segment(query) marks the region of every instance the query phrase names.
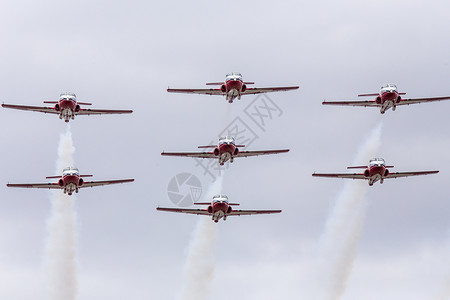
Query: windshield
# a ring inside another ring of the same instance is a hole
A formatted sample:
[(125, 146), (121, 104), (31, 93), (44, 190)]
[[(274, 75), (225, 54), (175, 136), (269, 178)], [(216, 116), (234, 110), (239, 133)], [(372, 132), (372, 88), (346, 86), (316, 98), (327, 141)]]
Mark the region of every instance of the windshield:
[(240, 80), (242, 79), (242, 75), (240, 73), (232, 72), (234, 73), (230, 73), (226, 75), (227, 80), (231, 80), (236, 79)]
[(235, 139), (233, 137), (225, 136), (226, 137), (221, 137), (219, 140), (219, 144), (235, 144)]
[(383, 165), (384, 167), (385, 163), (384, 159), (380, 158), (375, 158), (369, 161), (369, 163), (370, 166), (379, 166)]
[(76, 168), (72, 167), (68, 167), (63, 170), (63, 175), (77, 175), (79, 174), (79, 170)]
[(60, 95), (60, 99), (63, 100), (70, 100), (74, 101), (76, 99), (76, 95), (73, 93), (63, 93), (61, 94)]
[(224, 202), (228, 203), (228, 197), (225, 195), (219, 194), (221, 195), (216, 195), (213, 197), (213, 201), (216, 202)]
[(380, 88), (383, 90), (397, 90), (397, 87), (395, 85), (391, 84), (387, 84), (383, 86)]

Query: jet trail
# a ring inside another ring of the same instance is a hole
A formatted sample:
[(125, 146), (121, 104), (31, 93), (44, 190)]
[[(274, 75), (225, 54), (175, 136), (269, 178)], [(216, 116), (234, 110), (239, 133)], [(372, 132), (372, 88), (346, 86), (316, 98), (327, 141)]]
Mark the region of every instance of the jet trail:
[[(353, 263), (356, 258), (358, 244), (362, 231), (365, 215), (367, 203), (365, 197), (368, 187), (367, 182), (358, 180), (352, 180), (346, 182), (342, 191), (339, 195), (333, 209), (330, 214), (326, 223), (325, 230), (319, 242), (318, 249), (318, 260), (316, 294), (315, 299), (326, 300), (335, 300), (341, 298), (345, 291), (347, 281), (350, 275)], [(355, 164), (360, 164), (375, 156), (380, 144), (380, 138), (382, 125), (381, 121), (372, 131), (365, 142), (361, 145), (355, 160)]]
[[(75, 299), (78, 293), (78, 265), (76, 260), (77, 244), (76, 214), (74, 210), (75, 195), (69, 196), (60, 190), (52, 190), (51, 197), (51, 215), (47, 222), (48, 237), (46, 242), (45, 257), (45, 261), (46, 277), (48, 293), (48, 299), (53, 300), (71, 300)], [(64, 167), (72, 166), (74, 162), (73, 157), (75, 149), (73, 145), (72, 136), (69, 125), (65, 134), (61, 134), (58, 149), (58, 157), (56, 165), (56, 174), (61, 174)]]
[[(207, 299), (210, 291), (210, 287), (215, 273), (215, 259), (214, 254), (217, 237), (217, 225), (210, 218), (203, 216), (199, 216), (198, 221), (189, 246), (182, 287), (181, 296), (181, 300), (200, 300)], [(205, 201), (211, 200), (214, 195), (222, 192), (223, 175), (220, 175), (208, 190)]]

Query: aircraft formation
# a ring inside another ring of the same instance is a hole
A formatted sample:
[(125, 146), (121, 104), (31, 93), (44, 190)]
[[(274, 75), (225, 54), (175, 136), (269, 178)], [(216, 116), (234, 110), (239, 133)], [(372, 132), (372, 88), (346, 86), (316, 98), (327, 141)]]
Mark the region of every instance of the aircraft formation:
[[(258, 94), (272, 92), (297, 90), (300, 86), (268, 87), (259, 88), (247, 87), (255, 83), (244, 81), (240, 73), (233, 72), (226, 75), (225, 82), (212, 82), (205, 85), (220, 86), (220, 88), (200, 89), (166, 89), (172, 93), (179, 93), (213, 95), (225, 96), (226, 101), (232, 104), (235, 99), (240, 100), (242, 95)], [(217, 145), (197, 146), (201, 149), (211, 149), (211, 151), (195, 152), (162, 152), (161, 156), (172, 156), (216, 159), (221, 166), (228, 162), (233, 163), (235, 158), (287, 153), (290, 149), (264, 150), (240, 150), (246, 146), (237, 144), (233, 136), (220, 137)], [(67, 122), (74, 119), (77, 115), (127, 114), (134, 112), (129, 110), (88, 109), (80, 107), (92, 104), (85, 102), (78, 102), (75, 93), (61, 93), (57, 101), (44, 101), (45, 104), (54, 104), (54, 106), (34, 106), (10, 104), (1, 104), (5, 108), (32, 111), (59, 115), (59, 118)], [(72, 166), (67, 166), (60, 175), (45, 177), (49, 179), (58, 179), (58, 182), (36, 183), (7, 183), (7, 187), (26, 188), (60, 189), (69, 196), (74, 193), (78, 193), (81, 188), (131, 182), (135, 179), (127, 179), (96, 181), (84, 181), (85, 177), (92, 177), (92, 175), (80, 175), (79, 170)], [(338, 105), (351, 106), (378, 107), (383, 115), (390, 107), (394, 112), (397, 106), (446, 100), (450, 100), (450, 97), (441, 97), (404, 99), (400, 97), (406, 93), (399, 93), (396, 86), (392, 84), (387, 84), (381, 87), (379, 93), (357, 95), (361, 97), (374, 96), (375, 100), (355, 101), (324, 101), (322, 105)], [(370, 160), (368, 166), (352, 166), (347, 169), (364, 169), (363, 173), (312, 173), (314, 177), (344, 178), (368, 180), (368, 184), (371, 186), (378, 181), (382, 184), (385, 179), (432, 174), (439, 173), (437, 170), (427, 171), (391, 172), (389, 169), (394, 167), (386, 164), (383, 158), (375, 158)], [(197, 205), (207, 205), (206, 209), (193, 209), (157, 207), (157, 211), (163, 211), (210, 216), (215, 223), (221, 219), (226, 220), (228, 216), (281, 213), (281, 210), (236, 210), (231, 207), (239, 205), (238, 203), (230, 203), (226, 195), (220, 194), (213, 197), (211, 203), (203, 202), (193, 203)]]

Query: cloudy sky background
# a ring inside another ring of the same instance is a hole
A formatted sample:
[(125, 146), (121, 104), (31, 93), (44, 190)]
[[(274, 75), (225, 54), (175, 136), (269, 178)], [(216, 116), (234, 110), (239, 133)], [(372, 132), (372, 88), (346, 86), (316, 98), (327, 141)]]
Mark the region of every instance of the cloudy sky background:
[[(83, 173), (94, 174), (94, 179), (136, 178), (135, 183), (81, 190), (76, 201), (79, 235), (79, 299), (174, 299), (180, 293), (187, 250), (198, 217), (155, 212), (155, 206), (172, 206), (166, 191), (171, 178), (181, 172), (190, 172), (200, 178), (205, 192), (212, 181), (192, 159), (160, 157), (160, 151), (194, 151), (197, 145), (213, 142), (235, 117), (241, 117), (259, 136), (249, 149), (291, 148), (289, 154), (236, 160), (225, 173), (223, 191), (243, 208), (284, 209), (281, 215), (232, 218), (218, 224), (215, 272), (210, 299), (304, 299), (314, 295), (312, 280), (317, 243), (344, 181), (310, 177), (314, 171), (340, 172), (353, 162), (358, 148), (372, 128), (383, 122), (379, 154), (398, 171), (440, 169), (439, 175), (390, 180), (369, 189), (367, 211), (357, 256), (343, 299), (448, 299), (450, 278), (450, 232), (448, 188), (450, 174), (448, 102), (400, 107), (381, 116), (377, 109), (321, 106), (321, 100), (354, 99), (358, 93), (374, 93), (386, 82), (395, 83), (408, 97), (449, 96), (450, 60), (449, 4), (445, 1), (231, 1), (219, 3), (208, 1), (127, 1), (36, 1), (1, 2), (0, 17), (0, 87), (1, 102), (38, 105), (44, 100), (56, 100), (62, 91), (74, 91), (80, 101), (92, 102), (96, 108), (134, 109), (133, 115), (79, 117), (71, 123), (77, 168)], [(50, 214), (49, 191), (10, 189), (0, 187), (0, 299), (44, 299), (43, 262), (47, 220)], [(38, 182), (54, 174), (59, 138), (67, 126), (54, 115), (1, 109), (0, 182)], [(300, 85), (300, 90), (268, 95), (283, 111), (261, 130), (244, 113), (255, 97), (249, 95), (230, 105), (221, 97), (168, 94), (165, 88), (202, 88), (205, 82), (220, 81), (230, 71), (242, 72), (244, 80), (257, 82), (255, 86)]]

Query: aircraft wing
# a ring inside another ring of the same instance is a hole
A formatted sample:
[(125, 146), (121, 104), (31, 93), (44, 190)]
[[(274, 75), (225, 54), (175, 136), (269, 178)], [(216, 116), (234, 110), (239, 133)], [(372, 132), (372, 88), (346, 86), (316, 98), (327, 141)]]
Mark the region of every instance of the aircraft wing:
[(39, 112), (55, 114), (59, 114), (59, 112), (54, 109), (56, 108), (52, 107), (46, 107), (30, 106), (18, 105), (2, 104), (2, 107), (6, 108), (22, 110), (35, 111)]
[(292, 86), (288, 87), (277, 87), (259, 88), (247, 88), (243, 93), (242, 91), (242, 95), (251, 94), (255, 94), (271, 92), (285, 91), (298, 89), (300, 87), (298, 86)]
[(438, 173), (440, 171), (419, 171), (417, 172), (400, 172), (390, 173), (385, 177), (388, 178), (392, 178), (405, 177), (412, 176), (425, 175)]
[(121, 180), (116, 180), (98, 181), (84, 182), (80, 187), (80, 188), (89, 187), (100, 186), (114, 184), (124, 183), (128, 182), (132, 182), (135, 180), (133, 179), (125, 179)]
[(225, 93), (220, 90), (222, 89), (172, 89), (168, 88), (167, 90), (168, 92), (177, 93), (197, 94), (214, 95), (225, 95)]
[(80, 115), (91, 115), (110, 114), (126, 114), (134, 112), (131, 110), (115, 110), (97, 109), (81, 109), (75, 114)]
[(319, 177), (324, 177), (341, 178), (360, 179), (369, 179), (363, 175), (365, 174), (351, 173), (313, 173), (312, 176)]
[(56, 183), (42, 183), (24, 184), (9, 184), (8, 182), (7, 187), (27, 188), (40, 188), (57, 189), (61, 189), (62, 187)]
[(421, 103), (432, 102), (445, 100), (449, 100), (450, 98), (450, 97), (435, 97), (433, 98), (423, 98), (407, 99), (403, 99), (398, 103), (395, 105), (407, 105)]
[(237, 155), (234, 156), (236, 157), (246, 157), (263, 155), (274, 154), (289, 152), (289, 149), (285, 149), (281, 150), (270, 150), (252, 151), (239, 151)]
[(162, 152), (161, 155), (166, 156), (178, 156), (185, 157), (204, 158), (217, 158), (218, 156), (211, 152)]
[(174, 212), (181, 213), (191, 214), (202, 215), (211, 215), (207, 210), (201, 209), (192, 209), (174, 208), (169, 208), (157, 207), (157, 210), (162, 211)]
[(325, 105), (334, 105), (353, 106), (374, 107), (376, 107), (381, 106), (375, 101), (323, 101), (322, 104)]
[(262, 214), (266, 214), (281, 213), (281, 210), (233, 210), (229, 213), (227, 213), (227, 216), (234, 216), (249, 215)]

